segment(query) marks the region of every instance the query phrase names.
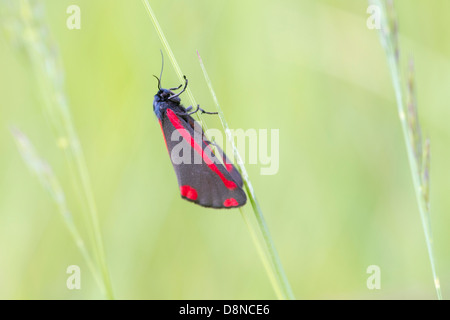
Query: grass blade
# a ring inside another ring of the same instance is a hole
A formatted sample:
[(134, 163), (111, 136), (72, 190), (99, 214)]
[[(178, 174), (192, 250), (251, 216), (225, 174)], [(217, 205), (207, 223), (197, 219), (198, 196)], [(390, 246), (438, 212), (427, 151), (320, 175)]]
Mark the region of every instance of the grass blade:
[(14, 127), (10, 129), (19, 151), (24, 161), (32, 173), (36, 175), (42, 186), (47, 190), (56, 206), (71, 236), (86, 262), (97, 283), (102, 287), (102, 281), (97, 269), (77, 228), (73, 220), (72, 214), (68, 208), (64, 192), (59, 182), (52, 169), (45, 160), (42, 159), (36, 152), (34, 147), (26, 135), (18, 129)]
[[(381, 27), (379, 31), (380, 41), (385, 50), (386, 55), (394, 89), (399, 117), (401, 124), (403, 134), (418, 207), (423, 228), (436, 292), (438, 299), (442, 300), (442, 295), (436, 269), (436, 263), (433, 248), (433, 242), (431, 228), (431, 218), (429, 208), (429, 177), (430, 155), (430, 143), (428, 138), (423, 145), (420, 125), (418, 120), (417, 105), (415, 98), (415, 92), (413, 62), (411, 60), (409, 64), (408, 76), (406, 89), (405, 89), (400, 66), (400, 53), (398, 37), (398, 24), (392, 0), (383, 1), (379, 0), (368, 0), (373, 4), (380, 8), (381, 16)], [(406, 91), (406, 100), (404, 97), (404, 91)]]
[[(289, 283), (286, 276), (266, 223), (261, 209), (245, 167), (230, 132), (231, 132), (225, 118), (212, 85), (212, 83), (208, 75), (202, 59), (197, 52), (202, 70), (212, 96), (223, 127), (226, 133), (228, 141), (232, 145), (234, 158), (239, 168), (243, 178), (246, 191), (253, 209), (253, 217), (241, 207), (240, 212), (245, 221), (256, 247), (265, 267), (267, 273), (277, 294), (280, 299), (295, 299)], [(256, 223), (251, 221), (256, 217)]]
[(112, 288), (109, 276), (95, 201), (88, 171), (80, 141), (71, 116), (70, 107), (64, 87), (64, 71), (57, 44), (52, 41), (49, 30), (44, 17), (44, 6), (41, 0), (5, 1), (1, 3), (3, 9), (12, 13), (5, 19), (15, 38), (15, 43), (25, 54), (35, 76), (44, 101), (43, 105), (46, 116), (52, 125), (57, 140), (65, 143), (60, 143), (76, 186), (82, 196), (82, 205), (86, 208), (83, 212), (96, 262), (102, 275), (102, 292), (108, 298), (113, 298)]

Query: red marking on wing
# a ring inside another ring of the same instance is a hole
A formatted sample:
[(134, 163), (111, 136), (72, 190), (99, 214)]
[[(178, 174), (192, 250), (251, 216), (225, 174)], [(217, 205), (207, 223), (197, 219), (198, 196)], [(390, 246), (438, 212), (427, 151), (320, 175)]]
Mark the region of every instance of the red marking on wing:
[(232, 164), (225, 162), (225, 166), (228, 172), (231, 172), (233, 169), (234, 168)]
[(226, 199), (223, 204), (226, 207), (231, 207), (238, 206), (238, 204), (237, 200), (233, 198), (228, 198), (230, 199)]
[[(227, 171), (230, 172), (232, 171), (234, 167), (233, 166), (230, 162), (229, 164), (224, 158), (224, 164)], [(208, 149), (209, 148), (211, 152), (212, 154), (213, 152), (211, 146), (208, 144), (207, 144), (205, 140), (203, 140), (206, 144)]]
[(197, 200), (198, 196), (198, 194), (195, 188), (192, 187), (187, 185), (185, 185), (180, 187), (181, 195), (189, 199), (194, 201)]
[(210, 158), (203, 152), (202, 148), (194, 139), (189, 132), (185, 129), (176, 115), (171, 109), (167, 109), (167, 115), (170, 121), (175, 128), (182, 136), (186, 141), (190, 143), (191, 147), (199, 154), (201, 155), (204, 161), (212, 171), (218, 175), (224, 184), (226, 188), (231, 189), (231, 190), (237, 188), (237, 186), (234, 181), (228, 180), (225, 177), (222, 173)]

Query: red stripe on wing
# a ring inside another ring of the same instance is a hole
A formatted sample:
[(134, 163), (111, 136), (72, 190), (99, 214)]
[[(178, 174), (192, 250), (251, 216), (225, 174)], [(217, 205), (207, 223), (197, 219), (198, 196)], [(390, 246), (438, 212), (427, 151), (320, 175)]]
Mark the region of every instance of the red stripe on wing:
[(201, 146), (197, 143), (189, 132), (185, 128), (182, 124), (177, 116), (171, 109), (167, 109), (166, 113), (170, 121), (175, 128), (199, 155), (201, 155), (203, 160), (213, 172), (217, 174), (224, 184), (226, 188), (231, 189), (231, 190), (237, 188), (236, 182), (226, 179), (226, 178), (214, 163), (203, 151)]
[[(222, 160), (224, 160), (224, 164), (227, 171), (230, 172), (232, 171), (234, 167), (233, 164), (227, 162), (225, 158)], [(210, 145), (207, 141), (203, 140), (207, 146), (207, 148), (209, 148), (211, 152), (212, 154), (213, 152), (213, 151)]]

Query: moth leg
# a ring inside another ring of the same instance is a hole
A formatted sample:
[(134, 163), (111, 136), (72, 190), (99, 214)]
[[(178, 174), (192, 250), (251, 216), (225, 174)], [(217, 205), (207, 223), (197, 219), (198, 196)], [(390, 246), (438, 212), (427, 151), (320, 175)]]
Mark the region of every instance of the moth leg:
[(199, 111), (199, 106), (197, 106), (197, 109), (191, 112), (190, 112), (193, 108), (194, 107), (190, 106), (188, 107), (187, 107), (185, 112), (179, 112), (173, 111), (175, 114), (180, 115), (190, 115), (195, 113)]
[(206, 114), (215, 115), (219, 113), (217, 112), (208, 112), (202, 109), (198, 106), (198, 108), (201, 112), (202, 114)]
[(197, 105), (197, 107), (194, 111), (190, 111), (194, 108), (191, 107), (193, 106), (190, 106), (186, 108), (186, 112), (178, 112), (174, 111), (174, 113), (180, 115), (180, 116), (184, 116), (188, 115), (189, 116), (192, 114), (196, 113), (200, 111), (203, 114), (220, 114), (217, 112), (210, 112), (206, 111), (201, 108), (200, 109), (200, 105)]
[[(196, 113), (199, 111), (203, 114), (209, 114), (211, 115), (218, 114), (218, 112), (208, 112), (204, 110), (198, 105), (197, 106), (196, 110), (189, 113), (187, 114), (190, 115)], [(185, 110), (189, 111), (192, 110), (192, 106), (190, 106)]]
[[(200, 109), (199, 105), (197, 105), (197, 108), (193, 111), (186, 114), (191, 115), (197, 113)], [(194, 107), (190, 106), (185, 110), (189, 111), (193, 109), (193, 108)]]
[[(217, 112), (208, 112), (199, 107), (199, 105), (197, 105), (197, 107), (194, 111), (191, 111), (194, 108), (191, 106), (190, 106), (186, 108), (186, 112), (176, 112), (174, 111), (175, 114), (180, 115), (191, 115), (196, 113), (200, 111), (203, 114), (207, 114), (214, 115), (219, 113)], [(190, 110), (191, 112), (189, 112)]]

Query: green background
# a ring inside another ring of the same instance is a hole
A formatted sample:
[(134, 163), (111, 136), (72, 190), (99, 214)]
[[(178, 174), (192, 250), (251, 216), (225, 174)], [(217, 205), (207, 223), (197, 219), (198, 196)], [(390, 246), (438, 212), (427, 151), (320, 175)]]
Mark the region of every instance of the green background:
[[(204, 109), (212, 110), (214, 106), (195, 53), (200, 52), (230, 128), (280, 129), (280, 167), (277, 175), (260, 176), (260, 165), (246, 166), (294, 294), (299, 299), (435, 299), (434, 286), (387, 63), (376, 31), (366, 28), (368, 2), (356, 0), (335, 1), (295, 0), (269, 1), (240, 1), (234, 0), (156, 1), (150, 2), (195, 97)], [(276, 299), (275, 295), (239, 210), (221, 211), (201, 208), (180, 199), (175, 176), (151, 104), (157, 89), (153, 74), (160, 74), (162, 46), (141, 1), (109, 0), (46, 0), (45, 20), (62, 57), (66, 92), (91, 178), (115, 297), (122, 299)], [(51, 198), (24, 164), (8, 128), (17, 126), (30, 138), (40, 155), (48, 161), (63, 186), (72, 213), (78, 217), (84, 209), (79, 202), (79, 190), (73, 186), (67, 163), (44, 113), (42, 94), (27, 58), (12, 46), (7, 37), (0, 37), (0, 293), (1, 299), (76, 299), (103, 298)], [(410, 55), (415, 59), (419, 114), (423, 131), (431, 140), (431, 209), (435, 251), (444, 299), (450, 296), (449, 216), (450, 208), (449, 93), (450, 81), (450, 2), (446, 0), (416, 1), (395, 1), (399, 19), (402, 66)], [(66, 289), (66, 267), (73, 264), (81, 266), (81, 290)], [(81, 8), (81, 30), (68, 30), (66, 8), (73, 3)], [(368, 265), (381, 267), (381, 290), (369, 290), (366, 286)], [(163, 81), (164, 86), (178, 86), (179, 81), (167, 58)], [(203, 117), (210, 128), (221, 127), (215, 117)]]

